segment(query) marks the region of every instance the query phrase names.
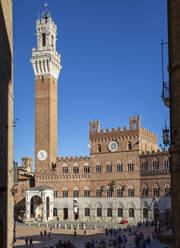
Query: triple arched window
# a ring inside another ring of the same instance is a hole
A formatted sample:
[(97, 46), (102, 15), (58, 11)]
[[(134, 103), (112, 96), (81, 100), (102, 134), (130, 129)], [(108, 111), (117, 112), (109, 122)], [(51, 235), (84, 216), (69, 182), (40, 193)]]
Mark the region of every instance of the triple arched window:
[(79, 167), (77, 163), (76, 162), (73, 166), (73, 173), (78, 174), (79, 172)]
[(106, 166), (106, 172), (111, 173), (112, 171), (112, 166), (111, 162), (108, 162)]
[(68, 174), (68, 168), (67, 164), (64, 164), (62, 168), (63, 175), (64, 174)]
[(164, 169), (169, 170), (169, 159), (167, 157), (164, 161)]
[(90, 197), (90, 189), (87, 187), (85, 187), (84, 190), (84, 197)]
[(117, 197), (123, 197), (123, 192), (122, 187), (119, 186), (117, 189)]
[(109, 185), (106, 190), (107, 196), (108, 197), (112, 197), (113, 191), (112, 193), (112, 189)]
[(153, 187), (153, 193), (154, 197), (159, 197), (160, 189), (159, 191), (159, 187), (156, 183)]
[(156, 158), (153, 162), (152, 169), (155, 170), (159, 170), (159, 162)]
[(128, 197), (134, 197), (134, 189), (132, 185), (131, 184), (128, 188)]
[(99, 185), (96, 190), (96, 197), (102, 197), (102, 189)]
[(76, 187), (74, 187), (73, 192), (73, 196), (74, 198), (78, 198), (79, 196), (79, 189)]
[(84, 166), (84, 173), (90, 173), (90, 168), (88, 163), (85, 163)]
[(130, 160), (128, 163), (128, 171), (130, 172), (134, 171), (134, 165), (132, 161)]
[(146, 160), (143, 160), (141, 164), (141, 170), (143, 171), (147, 171), (148, 169), (148, 164)]
[(101, 165), (99, 162), (96, 164), (96, 173), (101, 173), (102, 172)]
[(145, 183), (142, 189), (142, 196), (144, 197), (148, 197), (148, 187)]
[(167, 184), (165, 186), (165, 196), (170, 196), (171, 192), (170, 194), (170, 186), (171, 185)]
[(62, 194), (64, 198), (65, 197), (68, 197), (68, 189), (65, 187), (64, 186)]
[(121, 161), (118, 161), (117, 164), (117, 172), (122, 172), (123, 171), (123, 167)]

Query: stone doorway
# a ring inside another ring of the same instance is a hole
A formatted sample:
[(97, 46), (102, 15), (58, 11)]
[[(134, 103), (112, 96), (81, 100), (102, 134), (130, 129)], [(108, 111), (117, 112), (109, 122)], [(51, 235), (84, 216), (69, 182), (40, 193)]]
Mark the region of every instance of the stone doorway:
[(159, 217), (160, 213), (159, 208), (154, 208), (154, 219), (155, 227), (159, 222)]
[(68, 208), (63, 208), (63, 220), (67, 220), (68, 218)]

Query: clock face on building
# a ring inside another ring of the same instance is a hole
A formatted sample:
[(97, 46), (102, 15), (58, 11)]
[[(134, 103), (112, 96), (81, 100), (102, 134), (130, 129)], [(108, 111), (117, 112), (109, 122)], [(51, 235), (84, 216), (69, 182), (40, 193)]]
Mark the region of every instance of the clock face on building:
[(108, 148), (111, 152), (113, 152), (117, 151), (117, 150), (119, 146), (117, 142), (115, 141), (111, 141), (110, 143), (109, 141)]
[(44, 161), (47, 157), (47, 152), (44, 150), (39, 150), (37, 154), (37, 158), (41, 161)]

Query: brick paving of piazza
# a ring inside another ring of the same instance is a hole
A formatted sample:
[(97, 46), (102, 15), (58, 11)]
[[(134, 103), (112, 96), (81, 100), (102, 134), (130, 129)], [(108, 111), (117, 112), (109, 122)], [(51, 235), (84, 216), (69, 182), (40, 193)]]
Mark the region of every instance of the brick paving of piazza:
[[(56, 244), (57, 244), (59, 240), (66, 241), (70, 240), (72, 244), (74, 244), (76, 248), (84, 248), (86, 242), (91, 242), (92, 239), (99, 242), (103, 239), (109, 241), (109, 239), (113, 239), (113, 237), (106, 237), (104, 229), (95, 229), (97, 230), (87, 229), (85, 234), (83, 234), (83, 230), (77, 230), (77, 236), (74, 236), (74, 231), (69, 229), (52, 228), (51, 233), (51, 240), (48, 236), (49, 231), (50, 233), (50, 228), (44, 227), (31, 226), (21, 225), (16, 225), (16, 243), (14, 244), (14, 248), (21, 248), (26, 247), (25, 243), (25, 239), (30, 240), (32, 237), (33, 243), (32, 247), (39, 248), (49, 248), (51, 247), (56, 248)], [(145, 237), (149, 235), (152, 241), (150, 245), (146, 246), (148, 248), (154, 247), (155, 248), (171, 248), (167, 245), (161, 244), (156, 240), (153, 241), (151, 234), (155, 227), (142, 227), (138, 229), (137, 233), (144, 232)], [(136, 248), (135, 242), (134, 229), (132, 228), (131, 234), (123, 229), (120, 231), (121, 238), (124, 234), (128, 240), (126, 248)], [(41, 230), (44, 234), (44, 230), (46, 230), (47, 235), (41, 238), (40, 235)], [(116, 247), (114, 246), (108, 246), (105, 247)], [(99, 247), (101, 246), (96, 246)]]

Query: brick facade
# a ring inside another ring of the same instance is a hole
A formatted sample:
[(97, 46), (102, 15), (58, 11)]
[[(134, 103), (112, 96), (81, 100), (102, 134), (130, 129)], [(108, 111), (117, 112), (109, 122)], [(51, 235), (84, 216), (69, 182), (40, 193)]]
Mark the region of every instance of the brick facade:
[[(129, 117), (129, 127), (106, 129), (107, 130), (100, 129), (100, 121), (89, 122), (90, 133), (89, 131), (90, 157), (57, 157), (57, 82), (59, 73), (61, 68), (60, 63), (60, 57), (55, 50), (55, 45), (51, 43), (51, 37), (47, 37), (52, 31), (52, 35), (56, 36), (56, 27), (47, 11), (44, 18), (37, 20), (36, 24), (38, 39), (37, 50), (33, 48), (32, 62), (35, 75), (35, 178), (36, 190), (40, 187), (48, 188), (49, 187), (54, 189), (54, 202), (55, 218), (62, 220), (73, 220), (78, 218), (80, 220), (119, 221), (122, 219), (127, 219), (132, 222), (155, 219), (154, 209), (157, 208), (163, 211), (166, 208), (170, 208), (169, 203), (170, 184), (169, 165), (169, 161), (167, 152), (159, 150), (157, 143), (157, 135), (142, 127), (140, 116)], [(31, 200), (37, 203), (33, 198), (32, 189), (31, 194), (27, 196), (28, 201), (27, 212), (30, 217), (30, 208)], [(145, 217), (143, 214), (143, 208), (146, 208), (148, 213)], [(122, 209), (124, 214), (119, 216), (118, 209)], [(49, 30), (49, 33), (43, 33), (38, 30)], [(47, 61), (44, 59), (47, 55), (47, 51), (52, 58), (47, 57)], [(89, 208), (89, 217), (84, 211)], [(57, 68), (52, 70), (49, 63)], [(163, 197), (165, 204), (160, 204)], [(43, 215), (46, 216), (45, 209)], [(165, 194), (165, 186), (166, 188), (166, 197)]]

